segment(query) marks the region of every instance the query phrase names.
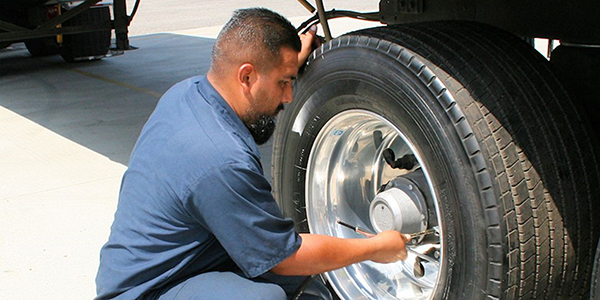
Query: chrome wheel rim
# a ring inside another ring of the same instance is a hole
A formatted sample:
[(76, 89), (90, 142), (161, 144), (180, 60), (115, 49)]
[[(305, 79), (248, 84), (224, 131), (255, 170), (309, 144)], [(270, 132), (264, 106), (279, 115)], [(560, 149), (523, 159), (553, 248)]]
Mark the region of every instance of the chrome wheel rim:
[[(308, 226), (311, 233), (322, 234), (344, 238), (367, 238), (336, 223), (339, 220), (373, 231), (369, 216), (369, 206), (377, 194), (380, 187), (392, 179), (413, 171), (393, 169), (384, 161), (382, 154), (385, 149), (393, 149), (397, 155), (413, 154), (425, 176), (434, 207), (429, 207), (429, 216), (434, 215), (438, 224), (442, 224), (439, 215), (438, 202), (433, 191), (431, 178), (423, 159), (418, 150), (406, 137), (400, 129), (381, 116), (369, 111), (355, 109), (342, 112), (336, 115), (323, 126), (316, 138), (311, 150), (306, 171), (306, 206)], [(336, 292), (343, 299), (430, 299), (434, 294), (444, 262), (443, 232), (441, 226), (437, 226), (439, 235), (425, 242), (415, 239), (416, 244), (410, 244), (408, 257), (405, 261), (389, 264), (380, 264), (367, 261), (329, 272), (325, 276)], [(374, 138), (375, 131), (380, 138)], [(429, 256), (422, 256), (425, 251)]]

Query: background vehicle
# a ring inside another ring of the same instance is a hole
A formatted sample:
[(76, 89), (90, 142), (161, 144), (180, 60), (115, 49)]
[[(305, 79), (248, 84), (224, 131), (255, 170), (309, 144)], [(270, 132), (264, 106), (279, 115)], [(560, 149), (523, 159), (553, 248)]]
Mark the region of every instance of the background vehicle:
[(0, 0), (0, 47), (4, 48), (15, 42), (25, 42), (30, 53), (35, 56), (51, 55), (60, 53), (63, 58), (68, 61), (97, 59), (105, 56), (108, 52), (111, 41), (111, 31), (115, 29), (116, 43), (116, 51), (129, 50), (127, 29), (139, 3), (137, 1), (131, 17), (126, 15), (125, 0), (115, 0), (113, 5), (114, 19), (111, 19), (109, 5), (98, 0), (73, 1), (51, 0)]
[[(336, 222), (340, 220), (373, 231), (395, 229), (409, 234), (432, 228), (436, 233), (415, 238), (407, 261), (387, 266), (366, 262), (326, 274), (326, 278), (340, 299), (589, 299), (594, 260), (600, 229), (600, 213), (599, 100), (595, 91), (600, 84), (597, 71), (600, 63), (600, 7), (596, 1), (461, 1), (381, 0), (379, 13), (325, 11), (322, 1), (317, 1), (317, 15), (301, 26), (301, 30), (320, 20), (329, 41), (313, 52), (295, 87), (295, 101), (280, 115), (273, 151), (274, 191), (285, 214), (295, 220), (299, 230), (344, 237), (361, 237)], [(328, 35), (327, 19), (343, 16), (382, 21), (386, 26), (358, 31), (333, 39)], [(537, 37), (560, 40), (560, 44), (546, 60), (527, 41)]]

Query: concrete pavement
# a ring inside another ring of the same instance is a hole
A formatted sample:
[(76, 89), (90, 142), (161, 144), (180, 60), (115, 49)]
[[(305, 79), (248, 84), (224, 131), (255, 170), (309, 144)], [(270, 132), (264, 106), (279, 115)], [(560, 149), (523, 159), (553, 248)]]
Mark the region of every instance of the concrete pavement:
[[(106, 242), (116, 206), (121, 177), (126, 168), (130, 152), (144, 123), (162, 94), (173, 84), (187, 77), (206, 73), (213, 39), (172, 33), (131, 37), (131, 44), (140, 48), (122, 55), (95, 62), (67, 64), (59, 57), (31, 58), (22, 43), (0, 51), (0, 127), (0, 210), (0, 299), (92, 299), (95, 295), (95, 277), (100, 247)], [(206, 35), (216, 35), (209, 30), (204, 30)]]

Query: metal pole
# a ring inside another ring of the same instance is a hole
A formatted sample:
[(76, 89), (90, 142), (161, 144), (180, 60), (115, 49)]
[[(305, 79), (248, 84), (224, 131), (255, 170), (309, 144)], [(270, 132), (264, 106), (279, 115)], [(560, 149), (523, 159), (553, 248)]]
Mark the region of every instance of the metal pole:
[(330, 30), (326, 18), (324, 6), (322, 0), (316, 0), (317, 7), (317, 11), (321, 25), (323, 29), (326, 41), (330, 41), (332, 38)]
[(126, 11), (126, 4), (125, 0), (114, 0), (113, 6), (114, 14), (114, 24), (116, 40), (116, 44), (117, 50), (129, 50), (130, 48), (128, 37), (129, 18)]
[(30, 29), (23, 27), (19, 26), (0, 20), (0, 30), (3, 30), (8, 32), (21, 31), (27, 31)]
[(304, 6), (310, 13), (314, 13), (314, 12), (316, 9), (306, 0), (298, 0), (298, 2)]

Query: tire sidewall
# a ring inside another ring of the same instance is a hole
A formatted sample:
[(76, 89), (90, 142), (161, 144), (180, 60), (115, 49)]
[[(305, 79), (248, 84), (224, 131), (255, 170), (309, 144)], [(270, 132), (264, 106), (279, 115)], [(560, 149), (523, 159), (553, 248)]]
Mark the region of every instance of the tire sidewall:
[[(414, 72), (394, 59), (365, 48), (337, 48), (314, 56), (308, 68), (295, 85), (294, 101), (286, 110), (279, 125), (276, 144), (284, 146), (275, 153), (275, 164), (284, 171), (275, 175), (275, 186), (277, 197), (286, 216), (293, 218), (299, 231), (307, 233), (305, 189), (306, 167), (316, 137), (328, 120), (343, 111), (354, 109), (366, 110), (384, 118), (400, 129), (418, 150), (430, 175), (438, 202), (445, 239), (443, 253), (445, 262), (440, 273), (442, 277), (434, 298), (467, 299), (477, 299), (485, 296), (478, 287), (486, 284), (487, 273), (481, 266), (487, 264), (485, 234), (485, 227), (476, 186), (469, 184), (475, 182), (468, 158), (449, 119), (430, 89), (422, 83)], [(415, 59), (423, 59), (414, 53)]]

